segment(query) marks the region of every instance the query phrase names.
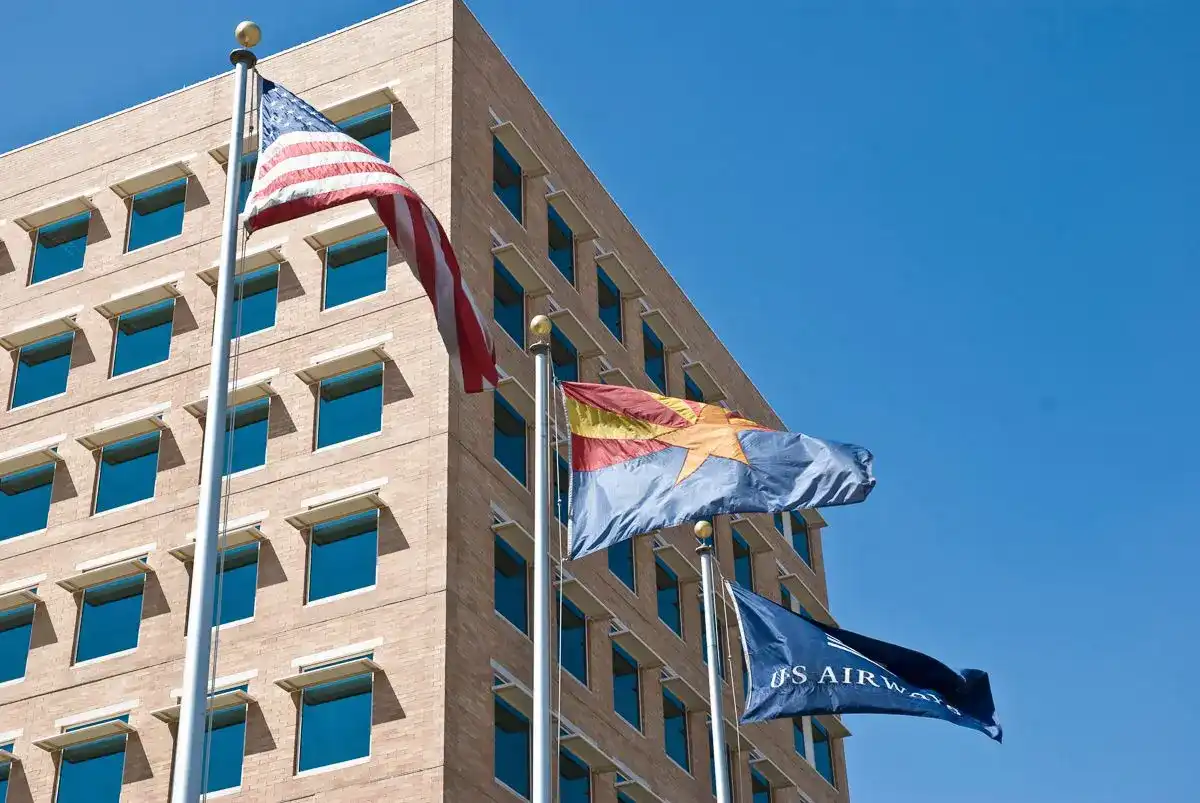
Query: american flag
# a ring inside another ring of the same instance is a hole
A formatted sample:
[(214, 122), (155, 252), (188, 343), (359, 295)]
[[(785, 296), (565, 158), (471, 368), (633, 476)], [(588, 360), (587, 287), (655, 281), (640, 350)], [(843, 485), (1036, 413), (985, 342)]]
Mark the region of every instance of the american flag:
[(494, 387), (499, 380), (488, 326), (470, 296), (448, 237), (435, 215), (397, 171), (294, 94), (268, 80), (262, 78), (260, 112), (260, 153), (245, 211), (245, 224), (249, 232), (358, 200), (369, 199), (394, 242), (418, 278), (434, 306), (437, 323), (453, 365), (459, 369), (465, 390), (473, 393)]

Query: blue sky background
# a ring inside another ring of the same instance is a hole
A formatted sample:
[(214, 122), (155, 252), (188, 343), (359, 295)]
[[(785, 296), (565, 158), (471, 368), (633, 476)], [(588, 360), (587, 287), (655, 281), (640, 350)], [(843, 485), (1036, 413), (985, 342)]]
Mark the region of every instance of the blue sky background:
[[(471, 6), (546, 107), (792, 429), (865, 444), (876, 452), (880, 486), (866, 505), (830, 512), (826, 552), (834, 611), (843, 625), (990, 671), (1007, 737), (1005, 746), (937, 721), (850, 716), (850, 782), (854, 803), (1195, 803), (1194, 736), (1198, 695), (1200, 432), (1196, 421), (1200, 231), (1200, 3), (1162, 0), (918, 0), (883, 2), (764, 0), (749, 4), (669, 1), (475, 0)], [(0, 51), (3, 97), (2, 151), (223, 71), (233, 23), (250, 16), (264, 25), (264, 55), (383, 11), (393, 4), (368, 0), (222, 0), (177, 4), (130, 0), (117, 5), (51, 1), (6, 7)]]

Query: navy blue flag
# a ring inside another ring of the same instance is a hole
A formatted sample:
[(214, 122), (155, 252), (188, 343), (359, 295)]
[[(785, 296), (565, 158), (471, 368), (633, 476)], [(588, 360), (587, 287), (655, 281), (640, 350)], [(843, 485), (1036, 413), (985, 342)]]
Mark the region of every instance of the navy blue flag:
[(801, 715), (856, 713), (880, 713), (936, 718), (982, 732), (998, 742), (1002, 741), (987, 673), (973, 668), (957, 672), (922, 653), (808, 619), (734, 583), (727, 583), (737, 614), (749, 678), (746, 708), (740, 721), (747, 723)]

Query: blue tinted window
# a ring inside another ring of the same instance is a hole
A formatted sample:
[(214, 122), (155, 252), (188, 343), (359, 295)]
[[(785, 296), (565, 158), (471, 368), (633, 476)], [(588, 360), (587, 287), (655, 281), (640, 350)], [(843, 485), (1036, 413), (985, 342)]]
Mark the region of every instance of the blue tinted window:
[(218, 563), (220, 573), (219, 584), (220, 596), (214, 596), (214, 607), (213, 616), (213, 625), (221, 625), (252, 618), (254, 614), (258, 573), (259, 544), (254, 542), (244, 545), (224, 550)]
[(686, 371), (684, 373), (685, 399), (690, 401), (703, 402), (705, 401), (703, 390), (700, 387)]
[(384, 161), (388, 161), (390, 157), (391, 135), (391, 105), (386, 105), (368, 111), (338, 123), (340, 129), (356, 139)]
[(319, 448), (382, 431), (383, 383), (383, 365), (378, 363), (370, 366), (323, 380), (320, 384), (317, 441)]
[(591, 803), (591, 774), (588, 765), (565, 749), (560, 751), (559, 772), (559, 803)]
[(813, 761), (818, 773), (832, 785), (836, 787), (837, 783), (833, 762), (832, 743), (825, 728), (815, 719), (811, 719), (812, 726), (813, 748), (814, 752)]
[(0, 477), (0, 541), (45, 529), (48, 521), (56, 463), (52, 462)]
[(302, 691), (298, 770), (303, 771), (362, 758), (370, 755), (373, 685), (373, 674), (365, 674), (310, 687)]
[(564, 524), (568, 522), (568, 512), (570, 489), (570, 468), (566, 461), (560, 454), (556, 454), (557, 462), (556, 494), (555, 513), (557, 519)]
[(145, 584), (145, 574), (139, 574), (89, 588), (83, 592), (75, 659), (76, 663), (127, 650), (137, 648)]
[(640, 681), (637, 661), (614, 642), (612, 647), (614, 710), (633, 727), (640, 730), (641, 726), (640, 693)]
[(770, 785), (764, 777), (755, 770), (751, 769), (751, 803), (772, 803), (771, 790)]
[(68, 332), (26, 345), (19, 349), (13, 388), (12, 404), (13, 408), (61, 394), (66, 392), (74, 337), (74, 332)]
[(791, 537), (793, 548), (806, 564), (811, 566), (812, 562), (809, 535), (807, 523), (800, 515), (788, 512), (791, 522)]
[(270, 265), (238, 276), (235, 281), (233, 316), (231, 330), (234, 337), (248, 335), (275, 326), (278, 295), (279, 265)]
[[(11, 770), (11, 762), (3, 761), (0, 764), (0, 803), (5, 803), (7, 800), (7, 795)], [(0, 745), (0, 749), (11, 752), (15, 744), (11, 743)]]
[(126, 251), (132, 251), (181, 234), (183, 229), (187, 178), (181, 178), (166, 184), (135, 194), (130, 201), (130, 216)]
[(793, 610), (793, 597), (789, 589), (785, 585), (781, 583), (779, 587), (780, 591), (781, 605), (789, 610)]
[(618, 341), (623, 341), (623, 320), (622, 297), (620, 291), (602, 267), (597, 264), (598, 292), (598, 306), (599, 316), (602, 322)]
[(227, 419), (226, 434), (226, 464), (223, 468), (226, 474), (234, 473), (265, 465), (267, 444), (270, 398), (266, 397), (239, 405), (231, 410)]
[(160, 436), (159, 431), (150, 433), (107, 445), (102, 449), (99, 463), (95, 507), (95, 512), (99, 513), (147, 499), (153, 498), (155, 492)]
[(30, 284), (38, 283), (83, 268), (91, 212), (89, 211), (39, 228), (34, 237), (35, 242)]
[(524, 633), (528, 633), (528, 569), (526, 559), (498, 535), (494, 539), (494, 584), (495, 610)]
[(753, 554), (748, 544), (735, 527), (733, 531), (733, 551), (735, 574), (736, 581), (745, 588), (754, 591)]
[(15, 680), (25, 676), (31, 639), (32, 625), (36, 612), (36, 606), (31, 604), (8, 610), (0, 613), (0, 683)]
[(803, 757), (807, 756), (802, 717), (792, 717), (792, 724), (793, 744), (795, 752)]
[(500, 326), (520, 347), (524, 348), (525, 341), (524, 336), (526, 326), (525, 319), (525, 294), (524, 289), (505, 267), (499, 259), (493, 258), (494, 286), (494, 295), (493, 312), (494, 318)]
[(661, 340), (649, 325), (643, 322), (642, 328), (644, 353), (644, 363), (645, 371), (656, 387), (663, 393), (667, 392), (665, 353)]
[(663, 689), (664, 746), (667, 754), (673, 761), (685, 770), (690, 772), (690, 751), (688, 733), (687, 711), (683, 703), (668, 690)]
[(588, 655), (587, 616), (567, 598), (562, 598), (561, 644), (562, 666), (584, 685), (588, 686)]
[(525, 420), (496, 392), (494, 396), (494, 458), (522, 484), (526, 482), (527, 446), (527, 428)]
[(169, 358), (172, 333), (175, 302), (172, 298), (124, 313), (118, 317), (112, 371), (113, 377), (165, 361)]
[[(715, 764), (713, 749), (711, 723), (708, 728), (708, 749), (710, 761), (709, 765), (710, 771), (710, 783), (713, 796), (716, 796), (716, 787)], [(730, 752), (727, 746), (726, 751), (726, 762), (727, 776), (732, 791), (734, 785), (732, 769), (732, 760)]]
[(530, 796), (531, 738), (529, 722), (521, 713), (498, 698), (494, 698), (494, 775), (496, 779), (526, 799)]
[(680, 605), (680, 590), (678, 578), (675, 572), (660, 559), (656, 557), (655, 561), (656, 579), (657, 607), (659, 618), (678, 635), (682, 635), (682, 621)]
[(244, 753), (247, 708), (245, 704), (213, 711), (208, 728), (209, 740), (207, 760), (208, 764), (204, 790), (206, 794), (239, 787), (241, 783)]
[(523, 177), (521, 167), (497, 137), (493, 136), (493, 192), (502, 203), (519, 222), (523, 222)]
[(378, 556), (378, 510), (374, 509), (343, 518), (315, 525), (311, 532), (308, 602), (375, 585)]
[(326, 251), (325, 287), (323, 309), (330, 309), (385, 290), (387, 277), (387, 230), (380, 229), (330, 246)]
[(620, 579), (628, 588), (636, 593), (636, 579), (634, 551), (634, 542), (632, 538), (616, 543), (607, 548), (609, 570)]
[(618, 792), (616, 797), (617, 803), (636, 803), (631, 798), (622, 792)]
[(551, 359), (555, 377), (559, 382), (578, 381), (578, 355), (577, 350), (566, 335), (555, 325), (553, 325), (551, 335)]
[(125, 759), (126, 734), (119, 734), (65, 748), (60, 755), (58, 785), (55, 803), (117, 803), (120, 797)]
[(258, 158), (258, 152), (242, 154), (239, 164), (239, 190), (237, 206), (237, 213), (240, 214), (244, 212), (247, 200), (252, 186), (254, 174), (256, 170)]
[(548, 205), (548, 253), (550, 261), (556, 266), (562, 275), (574, 284), (575, 274), (574, 235), (568, 224), (555, 209), (553, 205)]

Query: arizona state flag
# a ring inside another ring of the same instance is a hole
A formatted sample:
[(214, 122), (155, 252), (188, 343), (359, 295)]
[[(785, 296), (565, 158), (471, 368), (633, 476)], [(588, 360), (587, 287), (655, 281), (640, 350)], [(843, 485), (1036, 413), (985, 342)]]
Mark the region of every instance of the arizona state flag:
[(874, 486), (871, 453), (863, 447), (821, 440), (801, 434), (768, 429), (718, 406), (672, 398), (623, 386), (562, 382), (571, 433), (571, 495), (569, 509), (569, 558), (576, 559), (639, 534), (720, 514), (781, 512), (787, 510), (851, 504), (863, 501)]

